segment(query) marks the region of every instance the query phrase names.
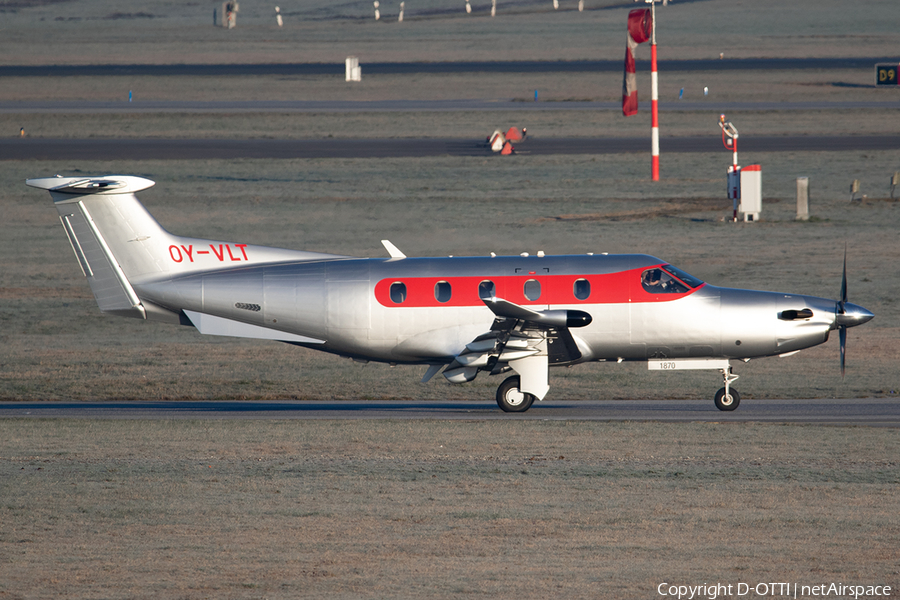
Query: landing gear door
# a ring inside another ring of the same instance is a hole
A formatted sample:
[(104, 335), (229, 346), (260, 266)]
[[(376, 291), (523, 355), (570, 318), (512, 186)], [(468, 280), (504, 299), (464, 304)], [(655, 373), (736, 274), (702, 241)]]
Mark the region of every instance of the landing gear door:
[(545, 338), (537, 347), (541, 350), (539, 354), (512, 361), (508, 363), (513, 370), (520, 375), (520, 392), (532, 394), (540, 401), (544, 398), (549, 389), (548, 372), (549, 367), (547, 349), (547, 342)]

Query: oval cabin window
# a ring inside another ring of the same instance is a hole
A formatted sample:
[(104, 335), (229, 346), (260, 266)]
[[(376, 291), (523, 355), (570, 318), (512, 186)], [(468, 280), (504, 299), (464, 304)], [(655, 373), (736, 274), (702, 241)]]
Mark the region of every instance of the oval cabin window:
[(524, 295), (528, 300), (535, 301), (539, 299), (541, 294), (541, 286), (538, 280), (532, 280), (525, 281), (524, 290)]
[(396, 282), (391, 284), (390, 289), (390, 297), (393, 302), (397, 304), (401, 304), (406, 300), (407, 294), (407, 289), (405, 284), (401, 282)]
[(487, 298), (491, 298), (496, 296), (496, 291), (495, 284), (491, 281), (488, 280), (480, 282), (478, 290), (479, 298), (483, 299)]
[(452, 292), (450, 283), (445, 281), (440, 281), (436, 283), (434, 290), (435, 295), (435, 299), (439, 302), (443, 303), (448, 302), (451, 298)]
[(579, 279), (574, 282), (574, 286), (573, 291), (575, 297), (580, 300), (586, 300), (590, 295), (590, 283), (585, 279)]

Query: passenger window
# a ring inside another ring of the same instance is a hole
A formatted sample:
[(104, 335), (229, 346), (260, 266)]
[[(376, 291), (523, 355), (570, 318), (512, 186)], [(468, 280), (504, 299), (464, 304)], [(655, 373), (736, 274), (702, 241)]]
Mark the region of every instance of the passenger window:
[(478, 289), (479, 298), (483, 299), (487, 299), (492, 298), (496, 296), (496, 289), (494, 283), (491, 281), (487, 280), (480, 283)]
[(401, 304), (406, 300), (407, 294), (407, 290), (406, 285), (400, 282), (396, 282), (391, 284), (390, 289), (390, 297), (393, 302), (397, 304)]
[(436, 300), (442, 303), (448, 302), (451, 298), (451, 286), (449, 282), (444, 281), (440, 281), (436, 283), (434, 291)]
[(590, 283), (585, 279), (579, 279), (574, 282), (574, 287), (573, 292), (575, 297), (580, 300), (586, 300), (590, 295)]
[(541, 288), (540, 283), (536, 280), (531, 280), (525, 281), (524, 290), (524, 295), (528, 300), (535, 301), (539, 299), (541, 294)]
[(668, 273), (658, 268), (643, 271), (641, 278), (642, 285), (645, 291), (652, 294), (675, 293), (685, 293), (689, 290), (686, 286), (674, 278)]

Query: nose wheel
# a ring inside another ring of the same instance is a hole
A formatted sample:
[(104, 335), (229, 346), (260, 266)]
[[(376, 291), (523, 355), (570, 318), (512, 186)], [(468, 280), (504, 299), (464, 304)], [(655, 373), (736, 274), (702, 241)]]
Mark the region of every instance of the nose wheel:
[(734, 374), (730, 367), (727, 369), (721, 369), (724, 385), (716, 394), (714, 400), (715, 406), (722, 411), (733, 411), (739, 406), (740, 400), (740, 396), (738, 392), (730, 387), (731, 383), (740, 377)]

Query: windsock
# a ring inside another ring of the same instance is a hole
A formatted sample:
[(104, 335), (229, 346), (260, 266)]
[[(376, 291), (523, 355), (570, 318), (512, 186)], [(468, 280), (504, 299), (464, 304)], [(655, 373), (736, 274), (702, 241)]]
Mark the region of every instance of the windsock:
[(651, 37), (652, 19), (650, 9), (637, 9), (629, 12), (628, 21), (627, 44), (625, 58), (625, 68), (623, 86), (623, 116), (631, 116), (638, 113), (638, 96), (636, 80), (636, 71), (634, 51), (638, 44), (648, 41)]

